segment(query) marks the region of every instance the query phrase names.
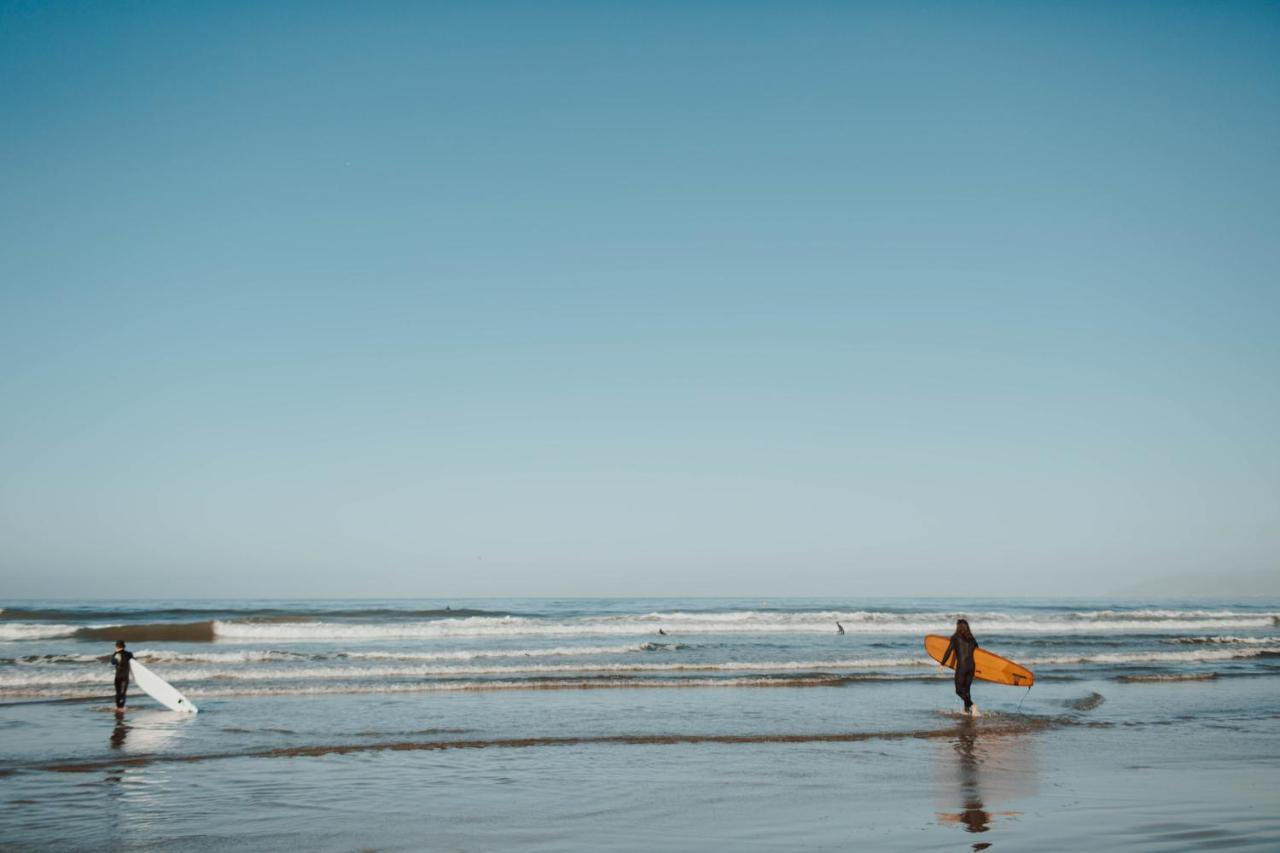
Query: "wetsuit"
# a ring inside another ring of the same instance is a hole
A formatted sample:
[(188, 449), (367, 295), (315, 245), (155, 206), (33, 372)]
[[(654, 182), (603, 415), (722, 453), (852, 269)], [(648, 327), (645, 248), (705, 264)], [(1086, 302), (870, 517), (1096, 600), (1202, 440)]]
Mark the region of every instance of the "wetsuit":
[(973, 704), (970, 693), (970, 689), (975, 673), (974, 652), (978, 646), (976, 640), (963, 638), (957, 634), (952, 636), (946, 651), (942, 657), (941, 662), (945, 667), (949, 658), (954, 655), (955, 661), (955, 692), (964, 702), (965, 710), (969, 711)]
[(115, 692), (115, 704), (118, 709), (125, 706), (130, 674), (130, 662), (134, 657), (133, 653), (126, 650), (118, 650), (112, 655), (111, 662), (115, 669), (115, 678), (114, 682)]

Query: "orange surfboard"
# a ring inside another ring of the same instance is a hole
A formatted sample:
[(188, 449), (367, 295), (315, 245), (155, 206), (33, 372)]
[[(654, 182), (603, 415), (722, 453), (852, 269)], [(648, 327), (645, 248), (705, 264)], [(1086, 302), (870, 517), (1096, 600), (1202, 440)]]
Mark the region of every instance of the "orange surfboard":
[[(980, 647), (974, 652), (975, 677), (986, 681), (1028, 688), (1034, 684), (1034, 674), (1024, 667)], [(924, 642), (925, 650), (934, 660), (940, 662), (947, 649), (950, 641), (949, 637), (937, 635), (926, 635)], [(954, 670), (954, 659), (947, 665)]]

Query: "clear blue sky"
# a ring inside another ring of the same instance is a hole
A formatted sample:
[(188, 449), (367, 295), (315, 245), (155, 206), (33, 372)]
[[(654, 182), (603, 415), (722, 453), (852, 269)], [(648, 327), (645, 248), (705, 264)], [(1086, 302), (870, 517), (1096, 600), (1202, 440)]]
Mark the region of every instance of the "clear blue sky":
[(1170, 576), (1280, 571), (1280, 11), (1274, 3), (45, 3), (0, 2), (0, 565), (5, 596), (678, 595), (1101, 593)]

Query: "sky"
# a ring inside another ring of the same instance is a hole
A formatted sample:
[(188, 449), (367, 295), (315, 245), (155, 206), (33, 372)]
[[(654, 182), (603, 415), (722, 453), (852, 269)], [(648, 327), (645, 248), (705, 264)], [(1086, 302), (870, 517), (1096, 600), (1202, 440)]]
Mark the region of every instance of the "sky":
[(1135, 589), (1177, 592), (1186, 578), (1225, 592), (1238, 576), (1280, 594), (1280, 7), (1273, 3), (627, 2), (469, 3), (0, 3), (0, 573), (5, 598), (86, 597), (1100, 595)]

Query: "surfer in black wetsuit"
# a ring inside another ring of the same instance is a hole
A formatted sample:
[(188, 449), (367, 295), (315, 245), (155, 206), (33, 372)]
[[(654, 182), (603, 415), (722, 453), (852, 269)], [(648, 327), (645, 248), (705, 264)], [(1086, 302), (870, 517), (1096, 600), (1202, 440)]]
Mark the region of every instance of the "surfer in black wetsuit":
[(134, 657), (133, 653), (126, 650), (124, 641), (116, 641), (116, 652), (111, 656), (111, 662), (115, 669), (114, 685), (115, 689), (115, 703), (117, 710), (125, 707), (130, 674), (130, 662)]
[(977, 709), (971, 698), (970, 690), (975, 674), (974, 651), (978, 648), (978, 644), (971, 631), (966, 619), (958, 619), (956, 629), (940, 662), (944, 667), (954, 655), (955, 667), (954, 681), (956, 694), (964, 701), (965, 713), (977, 717)]

